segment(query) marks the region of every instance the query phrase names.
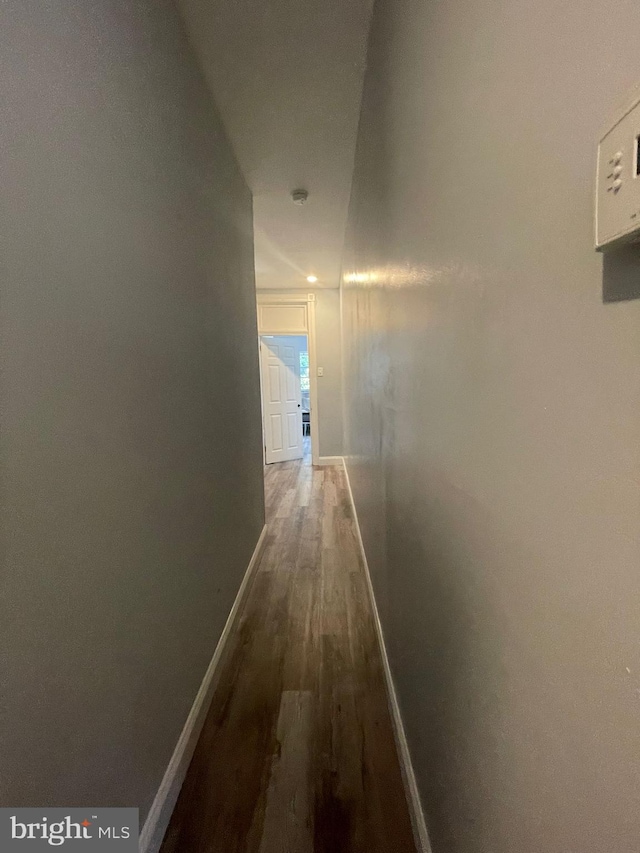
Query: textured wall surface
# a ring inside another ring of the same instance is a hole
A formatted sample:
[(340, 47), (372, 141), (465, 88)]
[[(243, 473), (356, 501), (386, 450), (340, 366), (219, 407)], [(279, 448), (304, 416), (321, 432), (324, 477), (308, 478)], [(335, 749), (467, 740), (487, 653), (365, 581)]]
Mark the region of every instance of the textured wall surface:
[(630, 1), (571, 3), (476, 0), (378, 0), (371, 36), (343, 279), (346, 421), (348, 461), (402, 708), (435, 853), (633, 853), (640, 839), (640, 643), (640, 301), (603, 302), (604, 293), (638, 292), (640, 253), (627, 252), (604, 261), (593, 250), (592, 200), (597, 139), (612, 108), (639, 79), (640, 6)]
[(340, 291), (336, 289), (315, 290), (316, 296), (316, 338), (317, 366), (323, 368), (323, 376), (317, 378), (320, 427), (320, 445), (319, 452), (321, 456), (334, 456), (342, 454), (342, 374), (340, 320)]
[(263, 524), (263, 503), (251, 200), (169, 0), (107, 0), (103, 2), (10, 0), (0, 7), (0, 99), (3, 105), (0, 145), (2, 182), (0, 303), (2, 424), (0, 455), (3, 564), (0, 604), (0, 804), (138, 806), (145, 818), (215, 647)]

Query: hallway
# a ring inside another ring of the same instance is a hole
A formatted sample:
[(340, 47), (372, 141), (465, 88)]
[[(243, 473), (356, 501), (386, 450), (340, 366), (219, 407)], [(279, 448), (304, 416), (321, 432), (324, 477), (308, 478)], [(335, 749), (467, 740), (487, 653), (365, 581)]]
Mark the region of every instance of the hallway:
[(386, 853), (408, 853), (415, 850), (388, 707), (382, 667), (344, 472), (340, 467), (311, 467), (307, 449), (305, 460), (268, 466), (265, 475), (268, 538), (206, 721), (162, 848), (164, 853)]

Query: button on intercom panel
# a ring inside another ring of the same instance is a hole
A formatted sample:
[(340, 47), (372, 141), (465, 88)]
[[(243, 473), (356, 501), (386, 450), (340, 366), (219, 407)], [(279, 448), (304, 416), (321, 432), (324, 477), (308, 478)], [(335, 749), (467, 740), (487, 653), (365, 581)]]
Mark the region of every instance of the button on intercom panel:
[(596, 248), (602, 252), (620, 243), (640, 240), (640, 98), (631, 107), (621, 113), (599, 142), (596, 193)]

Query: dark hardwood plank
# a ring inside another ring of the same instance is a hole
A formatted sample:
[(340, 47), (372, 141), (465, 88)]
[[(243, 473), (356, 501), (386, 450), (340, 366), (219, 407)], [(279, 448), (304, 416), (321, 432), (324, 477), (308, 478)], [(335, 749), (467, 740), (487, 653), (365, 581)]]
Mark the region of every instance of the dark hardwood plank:
[(344, 473), (340, 468), (312, 468), (308, 454), (303, 461), (266, 466), (265, 496), (269, 529), (266, 546), (222, 667), (217, 689), (162, 847), (162, 853), (401, 853), (416, 853), (392, 730), (382, 665)]
[(313, 697), (310, 691), (284, 691), (282, 697), (277, 727), (278, 752), (273, 758), (259, 853), (313, 853), (312, 825), (309, 817), (310, 748), (313, 725)]

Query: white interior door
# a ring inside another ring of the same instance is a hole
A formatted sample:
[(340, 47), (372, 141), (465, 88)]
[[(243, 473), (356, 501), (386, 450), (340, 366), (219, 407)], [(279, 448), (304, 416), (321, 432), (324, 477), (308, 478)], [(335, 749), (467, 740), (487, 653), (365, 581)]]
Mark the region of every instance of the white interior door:
[(260, 345), (265, 449), (265, 460), (267, 464), (297, 459), (303, 457), (300, 371), (300, 348), (298, 340), (294, 337), (280, 336), (262, 336)]

